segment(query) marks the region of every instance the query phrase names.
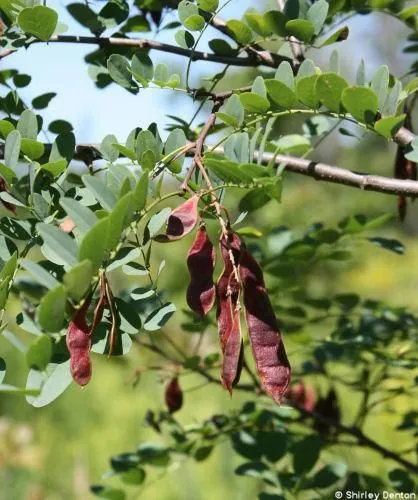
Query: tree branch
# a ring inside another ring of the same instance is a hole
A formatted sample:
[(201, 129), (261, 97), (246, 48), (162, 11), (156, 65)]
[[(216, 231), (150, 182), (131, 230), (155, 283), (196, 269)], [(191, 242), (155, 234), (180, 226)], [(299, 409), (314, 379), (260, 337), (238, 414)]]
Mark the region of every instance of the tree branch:
[[(175, 54), (189, 58), (195, 61), (200, 60), (236, 66), (256, 67), (261, 64), (273, 67), (277, 67), (283, 60), (289, 60), (289, 58), (270, 54), (272, 57), (245, 57), (231, 56), (215, 54), (188, 49), (148, 39), (141, 39), (119, 38), (114, 37), (106, 38), (99, 38), (92, 36), (83, 36), (60, 35), (52, 37), (48, 42), (43, 42), (40, 40), (36, 40), (25, 46), (28, 47), (35, 43), (54, 43), (87, 44), (98, 45), (101, 47), (124, 47), (145, 48)], [(0, 60), (15, 52), (14, 50), (7, 50), (0, 54)]]
[[(381, 192), (387, 194), (399, 196), (400, 195), (418, 197), (418, 181), (406, 179), (400, 179), (358, 172), (354, 172), (340, 167), (323, 163), (318, 163), (308, 159), (285, 155), (276, 155), (264, 152), (261, 156), (261, 163), (266, 166), (274, 159), (275, 165), (286, 164), (285, 170), (295, 173), (310, 177), (318, 181), (322, 181), (354, 187), (367, 191)], [(75, 150), (74, 159), (90, 164), (94, 161), (102, 158), (99, 151), (99, 144), (78, 144)], [(394, 137), (395, 141), (402, 145), (406, 145), (416, 137), (408, 129), (401, 129)], [(0, 144), (0, 159), (4, 159), (4, 144)], [(44, 144), (46, 155), (51, 151), (51, 144)], [(186, 154), (193, 156), (195, 155), (195, 151), (192, 147)], [(224, 149), (218, 147), (215, 152), (222, 154)], [(256, 159), (258, 159), (259, 152), (254, 153)]]

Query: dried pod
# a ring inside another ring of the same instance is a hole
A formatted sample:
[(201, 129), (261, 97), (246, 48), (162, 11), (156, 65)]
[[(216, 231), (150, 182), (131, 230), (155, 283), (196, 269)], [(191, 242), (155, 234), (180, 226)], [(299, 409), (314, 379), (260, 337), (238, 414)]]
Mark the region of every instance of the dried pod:
[(90, 358), (91, 340), (90, 331), (86, 321), (86, 313), (90, 303), (91, 297), (89, 297), (80, 309), (75, 315), (69, 325), (66, 337), (66, 342), (70, 355), (70, 371), (75, 382), (81, 386), (85, 386), (90, 380), (92, 372), (92, 367)]
[(183, 404), (183, 393), (180, 386), (178, 381), (178, 377), (176, 375), (170, 382), (167, 386), (165, 392), (165, 402), (170, 414), (171, 414), (180, 410)]
[(207, 314), (213, 307), (215, 300), (215, 288), (213, 280), (213, 273), (215, 265), (215, 251), (213, 245), (208, 236), (205, 225), (201, 225), (197, 233), (193, 243), (188, 253), (187, 259), (187, 263), (190, 275), (190, 282), (187, 291), (187, 302), (190, 308), (198, 315), (203, 316)]
[(289, 388), (286, 394), (286, 398), (296, 406), (301, 408), (308, 412), (314, 412), (316, 400), (314, 387), (307, 386), (302, 382), (299, 383), (294, 385)]
[(166, 234), (156, 235), (155, 240), (159, 242), (164, 242), (175, 241), (183, 237), (192, 231), (196, 224), (198, 219), (198, 208), (199, 196), (195, 195), (188, 200), (173, 210), (168, 219), (167, 223)]
[(231, 233), (228, 237), (222, 236), (220, 242), (220, 250), (224, 265), (224, 269), (217, 283), (217, 315), (218, 331), (221, 348), (223, 355), (223, 364), (221, 376), (221, 380), (226, 389), (231, 393), (233, 385), (238, 382), (242, 360), (242, 345), (240, 321), (240, 306), (239, 299), (241, 286), (239, 281), (238, 270), (242, 245), (241, 241), (237, 235)]
[(245, 311), (251, 347), (263, 388), (276, 402), (280, 403), (289, 385), (291, 374), (291, 370), (279, 329), (277, 321), (265, 287), (262, 270), (246, 248), (241, 254), (240, 265), (240, 273), (243, 289)]

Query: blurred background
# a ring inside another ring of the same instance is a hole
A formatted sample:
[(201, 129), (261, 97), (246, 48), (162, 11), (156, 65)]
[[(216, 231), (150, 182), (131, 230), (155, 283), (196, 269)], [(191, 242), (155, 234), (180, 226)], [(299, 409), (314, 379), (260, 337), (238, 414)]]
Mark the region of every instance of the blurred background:
[[(95, 371), (92, 381), (85, 389), (73, 386), (49, 407), (39, 409), (31, 408), (22, 397), (0, 396), (0, 500), (77, 500), (89, 498), (89, 485), (98, 482), (107, 469), (110, 455), (131, 450), (154, 434), (143, 422), (147, 408), (157, 411), (163, 408), (163, 395), (167, 377), (165, 373), (149, 372), (142, 375), (138, 385), (131, 385), (136, 370), (152, 362), (148, 354), (134, 347), (127, 357), (112, 360), (94, 359)], [(323, 221), (330, 227), (336, 226), (341, 219), (354, 213), (363, 213), (370, 216), (393, 213), (395, 218), (377, 234), (401, 240), (407, 247), (406, 255), (401, 256), (370, 246), (360, 247), (352, 261), (332, 266), (332, 273), (318, 272), (311, 276), (308, 286), (313, 294), (353, 292), (365, 297), (385, 300), (392, 305), (406, 306), (417, 314), (418, 304), (416, 263), (418, 259), (417, 221), (418, 203), (410, 204), (406, 220), (402, 224), (396, 219), (396, 197), (327, 184), (285, 173), (282, 204), (272, 203), (250, 215), (245, 222), (265, 233), (285, 224), (301, 234), (316, 221)], [(90, 46), (63, 44), (37, 44), (2, 61), (3, 68), (15, 68), (32, 76), (32, 82), (21, 94), (26, 101), (46, 92), (56, 92), (57, 96), (43, 114), (45, 124), (62, 117), (73, 125), (78, 143), (97, 143), (107, 134), (115, 134), (121, 143), (135, 126), (146, 127), (156, 121), (162, 133), (167, 122), (166, 114), (173, 114), (189, 120), (197, 106), (186, 96), (166, 90), (145, 90), (134, 96), (115, 84), (99, 91), (88, 75), (83, 57), (92, 50)], [(132, 498), (173, 500), (252, 499), (256, 497), (256, 485), (250, 480), (237, 480), (233, 471), (239, 461), (226, 443), (216, 449), (209, 459), (201, 465), (187, 461), (176, 463), (163, 476), (157, 471), (140, 494), (132, 492)], [(340, 46), (343, 76), (352, 81), (362, 56), (368, 63), (367, 72), (368, 79), (379, 65), (387, 64), (394, 75), (401, 76), (408, 70), (413, 58), (401, 52), (407, 34), (405, 26), (380, 13), (349, 18), (350, 37)], [(391, 176), (393, 171), (395, 148), (370, 135), (359, 140), (336, 133), (330, 135), (314, 153), (314, 158), (349, 169)], [(182, 382), (185, 393), (185, 407), (177, 414), (180, 421), (188, 424), (242, 405), (246, 397), (236, 392), (232, 399), (219, 387), (208, 386), (188, 392), (203, 381), (197, 377), (188, 375)], [(167, 270), (162, 274), (160, 287), (167, 288), (170, 300), (181, 308), (184, 304), (184, 282), (177, 277), (186, 276), (185, 253), (190, 241), (162, 248), (159, 253), (167, 260)], [(6, 382), (24, 386), (27, 370), (23, 358), (4, 337), (0, 337), (0, 351), (9, 366)], [(187, 346), (196, 342), (196, 336), (181, 332), (182, 313), (174, 316), (163, 330), (180, 345)], [(267, 3), (234, 0), (221, 12), (224, 18), (238, 17), (250, 6), (265, 10)], [(192, 85), (197, 86), (202, 80), (221, 70), (221, 66), (195, 62), (192, 67)], [(64, 4), (54, 1), (47, 3), (59, 12), (60, 20), (68, 25), (68, 34), (89, 34), (67, 14)], [(152, 54), (154, 62), (167, 62), (170, 70), (185, 76), (185, 59), (159, 52)], [(234, 69), (225, 81), (225, 88), (246, 85), (254, 76), (254, 70)], [(203, 352), (209, 354), (218, 351), (216, 331), (212, 328), (204, 338)], [(324, 68), (333, 47), (319, 52), (312, 49), (308, 55)], [(10, 328), (24, 340), (24, 333), (12, 322), (20, 307), (16, 301), (10, 307)], [(386, 434), (385, 421), (371, 422), (376, 439)], [(238, 194), (229, 196), (227, 203), (233, 214), (237, 216)], [(158, 40), (174, 43), (174, 31), (161, 31)], [(285, 123), (286, 132), (297, 131), (300, 123)], [(208, 29), (200, 48), (204, 50), (210, 33)], [(204, 109), (200, 116), (202, 122), (206, 113)], [(366, 452), (362, 460), (369, 462)]]

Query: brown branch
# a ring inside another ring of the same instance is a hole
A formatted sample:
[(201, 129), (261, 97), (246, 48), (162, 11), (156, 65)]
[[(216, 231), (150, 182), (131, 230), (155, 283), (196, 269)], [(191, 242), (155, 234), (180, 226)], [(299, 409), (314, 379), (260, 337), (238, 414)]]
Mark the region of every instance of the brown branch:
[[(274, 155), (270, 153), (262, 153), (261, 162), (265, 166), (273, 160), (278, 165), (282, 163), (286, 165), (285, 170), (313, 178), (317, 180), (354, 187), (367, 191), (379, 192), (396, 196), (400, 195), (418, 197), (418, 181), (406, 179), (398, 179), (376, 175), (370, 175), (366, 173), (355, 172), (336, 166), (296, 157), (284, 155)], [(97, 144), (78, 144), (75, 151), (74, 159), (90, 164), (95, 160), (101, 159)], [(406, 129), (402, 128), (394, 137), (394, 141), (404, 146), (410, 143), (416, 136)], [(214, 117), (212, 112), (206, 126), (202, 129), (201, 136), (204, 141), (213, 123)], [(0, 159), (4, 158), (4, 144), (0, 144)], [(196, 149), (191, 148), (186, 154), (196, 157)], [(45, 153), (49, 153), (51, 149), (51, 144), (45, 144)], [(218, 148), (215, 152), (222, 154), (224, 149)], [(192, 174), (189, 169), (188, 175), (186, 185)], [(258, 154), (256, 150), (254, 158), (258, 159)], [(204, 146), (199, 146), (201, 152)]]
[[(114, 37), (106, 38), (102, 38), (91, 36), (58, 35), (53, 37), (47, 42), (43, 42), (40, 40), (36, 40), (26, 45), (28, 47), (36, 43), (54, 43), (87, 44), (98, 45), (101, 47), (131, 47), (141, 49), (146, 48), (187, 57), (194, 61), (200, 60), (236, 66), (255, 67), (262, 64), (274, 67), (276, 67), (284, 60), (288, 60), (288, 58), (279, 56), (261, 58), (232, 56), (215, 54), (188, 49), (148, 39), (141, 39), (119, 38)], [(14, 50), (7, 50), (0, 54), (0, 60), (15, 52)]]

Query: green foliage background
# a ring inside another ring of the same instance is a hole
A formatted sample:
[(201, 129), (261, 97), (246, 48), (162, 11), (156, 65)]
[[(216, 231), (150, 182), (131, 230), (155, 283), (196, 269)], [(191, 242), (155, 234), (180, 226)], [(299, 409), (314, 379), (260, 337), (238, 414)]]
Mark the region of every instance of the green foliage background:
[[(163, 409), (163, 393), (168, 377), (161, 381), (155, 371), (144, 374), (135, 388), (130, 382), (136, 369), (152, 362), (152, 357), (135, 347), (126, 358), (108, 360), (96, 357), (94, 377), (88, 387), (82, 390), (74, 385), (52, 405), (41, 409), (31, 408), (23, 399), (2, 395), (0, 401), (0, 500), (76, 500), (88, 498), (89, 485), (97, 481), (108, 468), (108, 456), (134, 448), (140, 442), (156, 436), (145, 424), (144, 419), (147, 409)], [(355, 293), (365, 297), (381, 299), (394, 306), (405, 306), (416, 312), (418, 307), (416, 263), (418, 259), (417, 223), (418, 203), (410, 205), (407, 221), (401, 225), (395, 218), (377, 234), (401, 240), (408, 249), (403, 257), (366, 244), (357, 247), (353, 260), (328, 266), (319, 264), (307, 281), (307, 290), (314, 296), (327, 296), (337, 293)], [(397, 210), (395, 197), (316, 182), (286, 173), (282, 205), (273, 202), (248, 217), (246, 224), (268, 234), (274, 228), (284, 225), (302, 233), (313, 223), (324, 220), (328, 227), (336, 226), (341, 219), (352, 213), (362, 213), (372, 217)], [(132, 498), (175, 500), (204, 500), (229, 498), (248, 500), (255, 498), (260, 488), (255, 480), (237, 478), (233, 471), (240, 461), (226, 442), (216, 448), (208, 460), (200, 464), (187, 460), (176, 463), (164, 474), (157, 470), (139, 497), (137, 490), (132, 490)], [(357, 145), (353, 143), (344, 147), (333, 133), (321, 146), (318, 157), (322, 155), (343, 167), (390, 175), (392, 171), (395, 151), (382, 140), (371, 138)], [(219, 387), (207, 385), (200, 390), (187, 392), (203, 382), (198, 376), (186, 376), (181, 382), (185, 392), (185, 405), (178, 415), (180, 422), (190, 423), (204, 419), (213, 414), (240, 407), (249, 396), (236, 391), (232, 399)], [(167, 261), (167, 270), (162, 276), (160, 286), (171, 291), (170, 299), (180, 306), (185, 304), (184, 291), (186, 275), (185, 254), (190, 243), (189, 239), (157, 250)], [(400, 423), (400, 415), (418, 407), (417, 403), (400, 396), (394, 406), (389, 400), (386, 412), (366, 422), (365, 432), (391, 449), (404, 449), (413, 443), (400, 443), (399, 438), (387, 432)], [(382, 459), (372, 452), (356, 448), (355, 454), (348, 448), (334, 449), (335, 458), (377, 476), (384, 471)], [(16, 379), (16, 385), (25, 386), (25, 368), (23, 359), (4, 338), (0, 336), (0, 349)], [(189, 345), (197, 340), (180, 329), (181, 315), (177, 314), (163, 330), (180, 345)], [(339, 399), (347, 419), (354, 414), (358, 403), (347, 390), (337, 386)], [(212, 329), (204, 338), (204, 352), (208, 354), (219, 351), (216, 331)], [(292, 333), (286, 336), (290, 358), (298, 356), (292, 349)], [(228, 197), (228, 206), (236, 211), (239, 195)], [(367, 41), (381, 51), (381, 39)], [(10, 309), (11, 317), (20, 310), (16, 301)], [(375, 22), (387, 27), (377, 16)], [(411, 379), (417, 374), (411, 371)]]

